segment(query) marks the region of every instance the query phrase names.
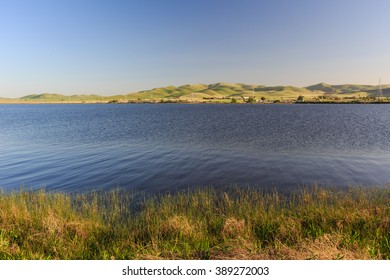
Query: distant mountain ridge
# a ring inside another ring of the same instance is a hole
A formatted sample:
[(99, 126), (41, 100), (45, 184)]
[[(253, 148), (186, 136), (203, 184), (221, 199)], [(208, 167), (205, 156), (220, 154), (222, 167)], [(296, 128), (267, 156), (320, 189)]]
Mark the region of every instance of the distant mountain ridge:
[[(195, 97), (238, 97), (253, 96), (258, 97), (265, 95), (279, 97), (277, 96), (294, 97), (301, 95), (309, 95), (322, 93), (325, 94), (329, 93), (344, 94), (365, 93), (368, 95), (374, 95), (378, 93), (378, 85), (362, 85), (352, 84), (334, 85), (322, 83), (306, 87), (284, 86), (270, 86), (239, 83), (234, 83), (218, 82), (220, 83), (208, 84), (189, 84), (176, 87), (172, 86), (156, 88), (126, 95), (128, 97), (148, 98), (148, 96), (152, 96), (154, 98), (174, 98)], [(390, 85), (382, 85), (382, 90), (384, 95), (388, 95), (390, 90)]]
[[(320, 83), (318, 84), (306, 87), (306, 89), (313, 91), (321, 91), (327, 93), (339, 93), (341, 94), (359, 92), (369, 92), (371, 93), (375, 91), (379, 92), (379, 86), (377, 85), (361, 85), (351, 84), (333, 85), (324, 83)], [(390, 85), (382, 85), (382, 88), (390, 88)]]
[[(56, 102), (88, 101), (99, 101), (106, 102), (110, 100), (141, 100), (174, 99), (179, 100), (231, 98), (242, 98), (249, 97), (273, 99), (294, 99), (301, 95), (309, 97), (318, 96), (322, 94), (356, 94), (375, 97), (379, 95), (379, 89), (378, 85), (363, 85), (351, 84), (333, 85), (325, 83), (321, 83), (305, 87), (285, 86), (269, 86), (252, 84), (219, 82), (211, 84), (189, 84), (178, 86), (171, 86), (155, 88), (127, 94), (110, 96), (88, 95), (74, 95), (70, 96), (54, 93), (49, 93), (26, 95), (16, 100), (38, 102), (41, 100)], [(383, 96), (390, 97), (390, 85), (382, 85)]]

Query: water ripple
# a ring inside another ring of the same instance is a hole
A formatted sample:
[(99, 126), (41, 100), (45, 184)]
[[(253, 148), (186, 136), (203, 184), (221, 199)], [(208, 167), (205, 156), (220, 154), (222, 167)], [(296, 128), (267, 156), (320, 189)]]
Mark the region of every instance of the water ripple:
[(313, 183), (341, 186), (353, 184), (380, 185), (390, 183), (390, 106), (374, 105), (293, 105), (248, 106), (244, 105), (21, 105), (0, 105), (0, 185), (6, 189), (17, 188), (21, 186), (77, 191), (93, 188), (110, 188), (118, 185), (129, 188), (138, 188), (149, 191), (208, 185), (221, 186), (234, 184), (284, 188)]

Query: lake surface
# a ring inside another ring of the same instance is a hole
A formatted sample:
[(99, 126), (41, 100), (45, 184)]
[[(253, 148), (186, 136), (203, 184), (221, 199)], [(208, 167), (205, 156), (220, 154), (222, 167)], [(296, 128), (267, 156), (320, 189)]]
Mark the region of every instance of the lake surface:
[(221, 186), (234, 185), (264, 188), (288, 189), (310, 184), (338, 186), (359, 185), (382, 185), (390, 183), (390, 105), (354, 105), (350, 104), (322, 105), (277, 105), (157, 104), (97, 105), (0, 105), (0, 185), (4, 190), (18, 189), (22, 186), (29, 188), (44, 187), (49, 190), (74, 191), (117, 187), (136, 188), (147, 191), (163, 191), (199, 186)]

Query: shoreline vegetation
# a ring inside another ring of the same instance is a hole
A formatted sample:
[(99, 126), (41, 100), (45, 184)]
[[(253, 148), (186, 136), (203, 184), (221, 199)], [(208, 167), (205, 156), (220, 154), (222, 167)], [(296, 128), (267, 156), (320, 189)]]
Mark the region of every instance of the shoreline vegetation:
[(42, 190), (32, 191), (1, 192), (0, 197), (0, 259), (207, 259), (390, 259), (390, 185), (383, 187), (352, 187), (345, 189), (319, 187), (315, 186), (302, 188), (292, 193), (264, 192), (251, 188), (228, 187), (221, 189), (209, 187), (164, 194), (145, 194), (119, 189), (81, 194), (69, 194)]
[(142, 104), (149, 103), (220, 103), (224, 104), (237, 103), (266, 104), (280, 103), (291, 104), (299, 103), (322, 104), (344, 104), (390, 103), (390, 85), (382, 85), (378, 86), (370, 85), (355, 85), (351, 84), (339, 85), (333, 85), (322, 83), (306, 87), (250, 85), (239, 83), (221, 83), (211, 84), (191, 84), (180, 86), (169, 86), (120, 95), (107, 96), (93, 95), (66, 95), (51, 93), (35, 94), (29, 95), (19, 98), (0, 98), (0, 104), (98, 104), (96, 103), (107, 104), (117, 103), (119, 104), (138, 103)]

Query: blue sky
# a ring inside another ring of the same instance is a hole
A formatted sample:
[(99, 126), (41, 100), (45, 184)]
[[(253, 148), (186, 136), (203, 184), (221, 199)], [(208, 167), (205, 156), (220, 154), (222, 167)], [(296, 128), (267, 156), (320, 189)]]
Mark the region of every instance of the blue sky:
[(305, 86), (320, 82), (339, 84), (343, 83), (376, 84), (381, 77), (384, 83), (390, 83), (390, 39), (388, 35), (390, 28), (390, 1), (384, 0), (268, 0), (104, 0), (0, 0), (0, 97), (18, 97), (32, 93), (96, 94), (107, 95), (122, 94), (155, 87), (193, 83), (236, 82), (271, 85), (288, 85)]

